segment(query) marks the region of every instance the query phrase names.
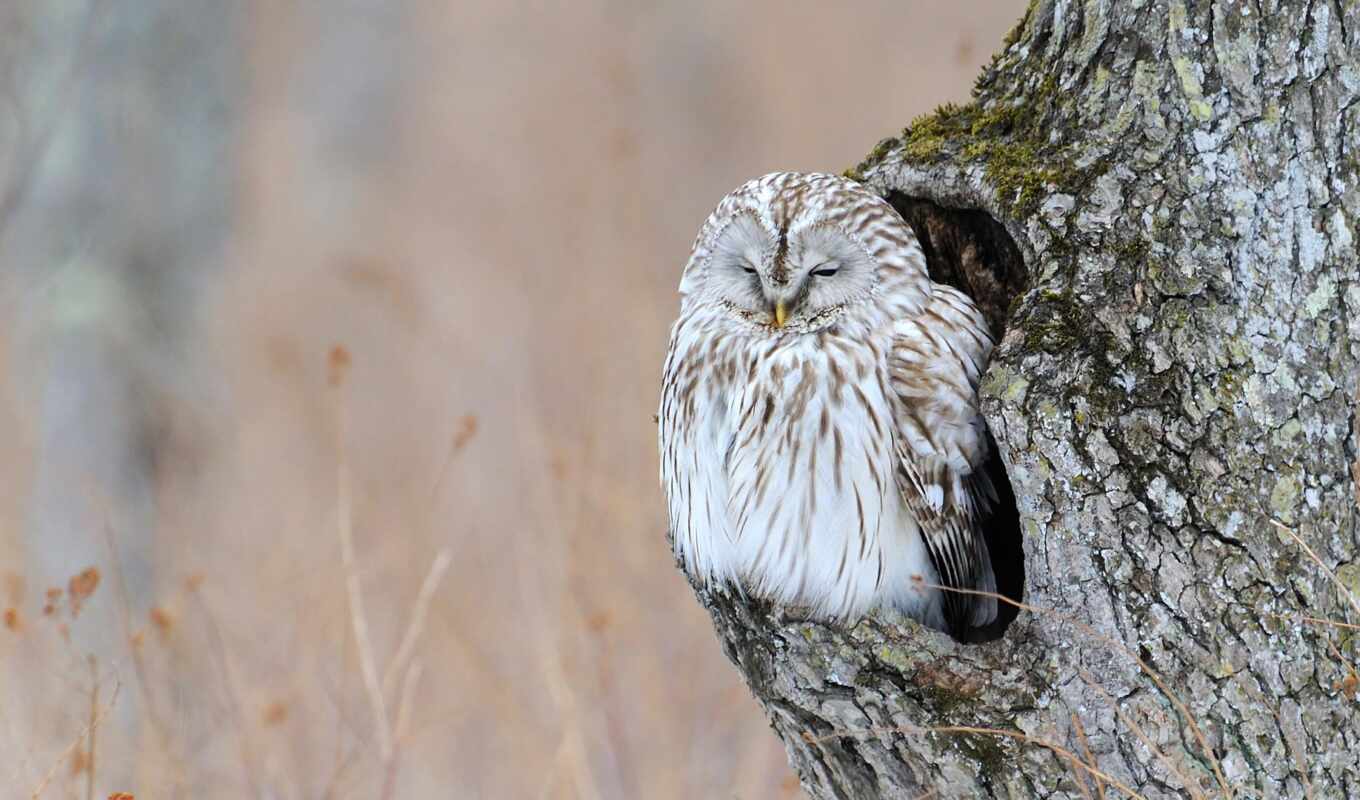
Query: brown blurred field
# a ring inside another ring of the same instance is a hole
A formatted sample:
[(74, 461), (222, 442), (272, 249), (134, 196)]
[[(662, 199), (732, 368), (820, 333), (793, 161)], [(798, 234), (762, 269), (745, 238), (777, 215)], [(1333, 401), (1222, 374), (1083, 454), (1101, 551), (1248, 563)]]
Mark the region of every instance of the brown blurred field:
[[(1023, 8), (1022, 0), (829, 4), (387, 4), (368, 2), (249, 4), (227, 15), (199, 2), (123, 28), (117, 4), (86, 26), (78, 3), (50, 18), (35, 10), (3, 12), (16, 38), (0, 68), (33, 124), (4, 126), (0, 182), (26, 187), (0, 196), (0, 355), (0, 606), (0, 795), (183, 797), (381, 797), (386, 773), (353, 629), (338, 535), (342, 470), (351, 489), (356, 569), (379, 671), (396, 654), (427, 571), (442, 550), (451, 558), (415, 648), (406, 719), (395, 740), (392, 797), (763, 798), (797, 795), (782, 750), (717, 643), (666, 549), (652, 418), (677, 277), (699, 224), (722, 193), (771, 169), (841, 171), (919, 112), (967, 96), (973, 77)], [(146, 81), (183, 77), (186, 97), (220, 92), (227, 100), (172, 126), (145, 124)], [(200, 228), (165, 222), (167, 211), (206, 201), (221, 205)], [(73, 618), (67, 579), (93, 565), (102, 577)], [(175, 240), (176, 248), (108, 244), (137, 226)], [(327, 352), (343, 345), (351, 363), (338, 388), (328, 381)], [(384, 693), (393, 728), (401, 706), (403, 669)], [(200, 51), (224, 84), (193, 85)], [(208, 158), (183, 155), (204, 135), (220, 143)], [(98, 203), (56, 203), (93, 185)], [(42, 610), (51, 586), (65, 590), (49, 615)]]

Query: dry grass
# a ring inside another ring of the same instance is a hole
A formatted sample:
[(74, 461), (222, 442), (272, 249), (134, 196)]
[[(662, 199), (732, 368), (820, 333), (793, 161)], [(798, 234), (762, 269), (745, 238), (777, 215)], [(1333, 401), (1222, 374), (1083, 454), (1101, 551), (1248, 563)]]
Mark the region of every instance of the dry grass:
[[(412, 657), (424, 628), (429, 605), (451, 562), (451, 553), (442, 549), (434, 560), (417, 596), (411, 616), (400, 644), (380, 679), (370, 636), (353, 541), (351, 497), (344, 388), (350, 357), (344, 347), (336, 346), (330, 353), (330, 382), (336, 393), (338, 520), (337, 529), (349, 608), (363, 682), (370, 706), (383, 775), (380, 800), (389, 800), (395, 792), (401, 742), (407, 733), (414, 693), (423, 669), (421, 661)], [(402, 676), (400, 699), (394, 719), (388, 711), (388, 699), (398, 675)], [(455, 453), (465, 445), (473, 428), (465, 425), (455, 436), (451, 453)]]

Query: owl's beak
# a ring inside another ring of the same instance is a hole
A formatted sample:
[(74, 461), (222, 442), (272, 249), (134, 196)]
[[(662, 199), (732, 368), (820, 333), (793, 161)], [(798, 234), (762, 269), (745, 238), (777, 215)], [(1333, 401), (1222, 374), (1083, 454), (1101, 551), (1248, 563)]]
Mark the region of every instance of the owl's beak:
[(787, 316), (787, 304), (781, 300), (775, 303), (774, 312), (774, 323), (776, 328), (782, 328), (786, 322)]

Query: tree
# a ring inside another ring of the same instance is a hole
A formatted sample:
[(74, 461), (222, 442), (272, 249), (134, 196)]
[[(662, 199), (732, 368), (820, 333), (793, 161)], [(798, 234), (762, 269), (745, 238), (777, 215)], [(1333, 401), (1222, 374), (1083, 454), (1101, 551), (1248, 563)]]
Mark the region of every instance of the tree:
[(1015, 493), (1022, 564), (999, 565), (1027, 606), (995, 642), (963, 645), (906, 620), (871, 618), (849, 628), (816, 624), (787, 609), (700, 590), (726, 653), (744, 674), (812, 797), (1360, 797), (1360, 728), (1354, 627), (1360, 620), (1360, 462), (1356, 461), (1357, 356), (1360, 352), (1360, 282), (1356, 281), (1360, 204), (1360, 3), (1353, 1), (1036, 0), (977, 83), (974, 100), (918, 119), (849, 172), (902, 209), (924, 241), (933, 273), (972, 292), (1003, 336), (984, 381), (984, 407)]

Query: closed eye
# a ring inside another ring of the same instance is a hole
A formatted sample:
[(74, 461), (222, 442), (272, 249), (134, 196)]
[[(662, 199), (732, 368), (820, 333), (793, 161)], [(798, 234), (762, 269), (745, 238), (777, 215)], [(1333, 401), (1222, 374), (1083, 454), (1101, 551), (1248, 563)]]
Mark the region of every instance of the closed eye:
[(830, 277), (836, 275), (840, 268), (834, 264), (823, 264), (818, 266), (818, 268), (812, 270), (811, 274), (820, 277)]
[(748, 274), (753, 275), (757, 275), (757, 271), (755, 268), (748, 266), (743, 266), (743, 270)]

